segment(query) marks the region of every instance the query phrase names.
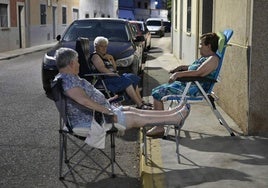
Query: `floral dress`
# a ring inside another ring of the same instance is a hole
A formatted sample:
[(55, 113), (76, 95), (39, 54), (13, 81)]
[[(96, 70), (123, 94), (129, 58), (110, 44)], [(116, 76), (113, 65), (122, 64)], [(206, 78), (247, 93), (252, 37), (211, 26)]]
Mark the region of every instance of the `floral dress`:
[[(108, 102), (103, 94), (87, 81), (83, 79), (78, 76), (72, 74), (60, 73), (55, 77), (57, 78), (61, 77), (62, 81), (62, 85), (63, 89), (65, 92), (70, 89), (77, 87), (79, 87), (83, 89), (90, 98), (98, 104), (106, 106), (107, 108), (111, 108), (111, 106), (109, 102)], [(91, 111), (74, 102), (71, 100), (67, 100), (67, 112), (69, 119), (70, 122), (73, 127), (90, 127), (93, 119), (93, 111)]]
[[(186, 82), (174, 81), (173, 83), (169, 84), (167, 84), (169, 83), (163, 84), (153, 89), (152, 90), (152, 94), (153, 98), (159, 101), (165, 96), (170, 95), (181, 95), (183, 92), (186, 86)], [(197, 70), (202, 64), (202, 63), (206, 61), (208, 57), (201, 57), (191, 64), (188, 68), (188, 70)], [(198, 87), (194, 84), (191, 84), (188, 94), (191, 96), (196, 96), (200, 94), (199, 91)], [(206, 82), (202, 82), (201, 85), (205, 90), (208, 90), (210, 86), (210, 83)], [(216, 73), (216, 69), (206, 76), (208, 78), (214, 78)]]

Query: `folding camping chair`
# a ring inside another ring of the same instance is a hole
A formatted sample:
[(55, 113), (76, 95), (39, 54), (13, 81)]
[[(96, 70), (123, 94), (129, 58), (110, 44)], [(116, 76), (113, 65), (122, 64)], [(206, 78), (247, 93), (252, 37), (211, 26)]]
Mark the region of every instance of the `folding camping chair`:
[[(60, 144), (59, 171), (59, 179), (64, 180), (67, 175), (77, 173), (79, 169), (90, 169), (95, 172), (99, 171), (95, 177), (92, 181), (97, 180), (104, 172), (111, 177), (115, 177), (115, 173), (114, 168), (116, 164), (122, 172), (126, 175), (126, 174), (116, 161), (115, 158), (115, 135), (119, 132), (112, 121), (112, 128), (105, 133), (110, 136), (110, 155), (102, 149), (91, 147), (85, 142), (86, 136), (89, 130), (84, 128), (79, 129), (79, 128), (74, 129), (70, 123), (66, 112), (67, 108), (67, 100), (73, 100), (64, 95), (62, 87), (62, 81), (60, 78), (56, 78), (52, 84), (52, 95), (58, 111), (59, 113), (59, 133), (60, 139), (59, 146)], [(101, 158), (93, 158), (100, 155), (104, 156)], [(99, 117), (103, 117), (105, 115), (101, 114)], [(94, 118), (98, 121), (101, 118)], [(107, 169), (111, 166), (111, 170)], [(104, 158), (107, 160), (100, 160)], [(85, 164), (82, 162), (88, 162)], [(92, 153), (97, 152), (99, 153)]]
[[(77, 51), (79, 60), (80, 67), (79, 68), (79, 75), (81, 78), (85, 78), (87, 80), (106, 96), (106, 98), (110, 98), (117, 94), (115, 94), (108, 90), (104, 81), (103, 78), (106, 75), (110, 75), (115, 73), (100, 73), (95, 71), (92, 64), (90, 62), (90, 51), (89, 46), (90, 48), (89, 40), (88, 38), (80, 37), (76, 39), (76, 46), (75, 50)], [(121, 95), (115, 100), (112, 102), (120, 103), (125, 100), (124, 95), (119, 94)]]
[[(169, 108), (175, 103), (180, 104), (186, 100), (187, 102), (196, 101), (206, 101), (219, 121), (219, 123), (227, 129), (231, 136), (235, 136), (235, 135), (224, 119), (220, 113), (217, 109), (215, 103), (215, 95), (213, 91), (214, 86), (217, 81), (218, 83), (219, 75), (223, 61), (226, 48), (228, 45), (228, 43), (233, 34), (233, 30), (227, 29), (222, 32), (218, 32), (217, 35), (219, 36), (218, 49), (217, 54), (220, 58), (219, 64), (216, 70), (216, 74), (214, 78), (215, 79), (211, 79), (202, 77), (185, 77), (178, 79), (178, 81), (187, 82), (186, 87), (182, 95), (169, 95), (162, 98), (162, 102), (170, 101)], [(179, 164), (180, 162), (179, 145), (180, 133), (181, 127), (175, 126), (174, 125), (176, 144), (176, 151)], [(146, 130), (147, 129), (143, 128), (143, 132), (144, 152), (145, 156), (147, 154), (146, 137)], [(201, 86), (200, 82), (208, 82), (210, 87), (207, 91)], [(173, 125), (168, 125), (164, 135), (164, 139), (166, 138), (172, 126)], [(195, 84), (198, 88), (197, 90), (189, 90), (191, 84)], [(198, 93), (200, 95), (195, 95)]]

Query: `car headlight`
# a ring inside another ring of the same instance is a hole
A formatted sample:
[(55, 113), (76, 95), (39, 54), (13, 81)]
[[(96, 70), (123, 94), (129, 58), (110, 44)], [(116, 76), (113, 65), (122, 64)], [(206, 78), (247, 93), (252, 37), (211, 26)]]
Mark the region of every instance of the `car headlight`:
[(117, 59), (116, 62), (117, 66), (120, 67), (126, 67), (130, 66), (133, 62), (134, 58), (134, 55), (133, 54), (129, 56), (121, 59)]
[(50, 56), (49, 57), (46, 53), (43, 59), (43, 66), (49, 68), (56, 67), (55, 57)]

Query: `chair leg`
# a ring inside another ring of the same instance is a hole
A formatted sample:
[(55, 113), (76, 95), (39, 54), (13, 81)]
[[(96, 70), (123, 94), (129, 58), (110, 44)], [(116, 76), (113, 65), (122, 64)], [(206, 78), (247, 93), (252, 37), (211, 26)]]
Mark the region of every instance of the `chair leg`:
[(215, 115), (219, 121), (220, 124), (225, 127), (230, 134), (231, 136), (235, 136), (235, 135), (231, 129), (228, 125), (227, 123), (222, 116), (219, 111), (215, 108), (214, 110), (213, 108), (213, 111)]
[(179, 146), (180, 140), (180, 128), (174, 126), (175, 135), (176, 143), (176, 150), (177, 158), (179, 165), (181, 163), (180, 158)]
[(228, 125), (226, 121), (224, 119), (220, 113), (217, 109), (214, 101), (215, 101), (213, 97), (210, 95), (207, 96), (209, 100), (207, 100), (210, 105), (212, 110), (214, 114), (217, 118), (218, 119), (220, 124), (225, 127), (230, 134), (231, 136), (235, 136), (235, 135), (231, 129)]
[(64, 147), (65, 147), (64, 144), (64, 137), (63, 133), (60, 133), (59, 138), (60, 153), (59, 154), (59, 178), (60, 180), (64, 180), (64, 177), (62, 175), (63, 168), (63, 164), (64, 150), (65, 150)]
[(117, 176), (115, 175), (114, 170), (115, 156), (115, 138), (114, 133), (111, 133), (110, 137), (111, 149), (111, 160), (110, 158), (111, 163), (112, 173), (111, 177), (113, 178)]
[(146, 129), (144, 126), (142, 129), (143, 148), (142, 149), (145, 160), (145, 164), (147, 165), (148, 164), (148, 160), (147, 145), (146, 130)]

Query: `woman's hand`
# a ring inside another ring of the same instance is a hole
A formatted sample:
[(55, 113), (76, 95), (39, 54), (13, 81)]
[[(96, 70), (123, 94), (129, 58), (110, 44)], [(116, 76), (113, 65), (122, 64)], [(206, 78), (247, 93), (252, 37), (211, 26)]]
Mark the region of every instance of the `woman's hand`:
[(176, 72), (183, 71), (189, 70), (188, 69), (188, 65), (183, 65), (176, 67), (176, 68), (169, 71), (169, 73), (173, 73), (172, 74)]
[(103, 58), (109, 60), (107, 61), (111, 62), (115, 71), (117, 70), (117, 66), (114, 59), (112, 55), (108, 54), (105, 54), (103, 57)]
[(105, 59), (106, 59), (111, 62), (115, 60), (114, 59), (113, 56), (109, 54), (106, 54), (102, 57)]
[(176, 80), (178, 77), (178, 72), (174, 73), (170, 76), (168, 83), (173, 83), (175, 80), (176, 82)]

